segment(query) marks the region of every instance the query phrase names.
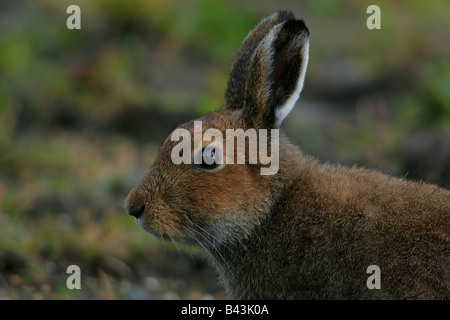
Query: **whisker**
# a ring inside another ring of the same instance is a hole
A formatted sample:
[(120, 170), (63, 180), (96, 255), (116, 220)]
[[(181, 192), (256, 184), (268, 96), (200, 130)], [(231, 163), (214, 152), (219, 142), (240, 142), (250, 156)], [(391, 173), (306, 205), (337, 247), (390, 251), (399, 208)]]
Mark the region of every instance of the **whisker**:
[[(226, 260), (220, 252), (212, 242), (200, 232), (194, 229), (190, 229), (195, 232), (207, 241), (217, 253), (221, 258), (225, 264), (229, 271), (232, 276), (234, 277), (234, 275), (229, 265)], [(202, 243), (202, 247), (206, 249), (205, 246), (204, 247)], [(196, 240), (200, 243), (200, 241)], [(216, 261), (217, 263), (217, 260)]]
[[(209, 236), (215, 240), (222, 246), (223, 246), (229, 250), (230, 250), (230, 252), (234, 254), (234, 252), (232, 249), (222, 242), (215, 236), (211, 233), (206, 230), (196, 223), (189, 219), (187, 220), (197, 228), (204, 232)], [(215, 245), (210, 242), (213, 246)]]
[(168, 232), (166, 232), (168, 236), (171, 240), (171, 241), (174, 245), (177, 251), (179, 256), (181, 257), (182, 256), (179, 248), (177, 245), (176, 241), (172, 235)]
[[(159, 234), (163, 243), (167, 242), (166, 241), (163, 236), (161, 232)], [(167, 245), (164, 245), (164, 252), (166, 255), (167, 251)]]
[[(186, 229), (186, 232), (190, 234), (193, 239), (200, 245), (213, 260), (216, 264), (218, 266), (225, 272), (225, 270), (223, 267), (210, 251), (208, 250), (206, 246), (204, 246), (200, 240), (193, 234)], [(232, 272), (231, 274), (233, 275)], [(223, 257), (222, 258), (223, 260)], [(230, 271), (231, 273), (231, 270)]]

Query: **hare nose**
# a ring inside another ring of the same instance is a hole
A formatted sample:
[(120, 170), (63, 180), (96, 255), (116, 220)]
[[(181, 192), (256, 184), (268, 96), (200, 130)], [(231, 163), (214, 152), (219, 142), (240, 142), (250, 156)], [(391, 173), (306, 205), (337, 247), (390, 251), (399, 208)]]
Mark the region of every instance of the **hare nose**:
[(143, 213), (145, 209), (145, 204), (140, 205), (132, 202), (127, 204), (125, 209), (128, 214), (135, 217), (135, 218), (139, 218)]

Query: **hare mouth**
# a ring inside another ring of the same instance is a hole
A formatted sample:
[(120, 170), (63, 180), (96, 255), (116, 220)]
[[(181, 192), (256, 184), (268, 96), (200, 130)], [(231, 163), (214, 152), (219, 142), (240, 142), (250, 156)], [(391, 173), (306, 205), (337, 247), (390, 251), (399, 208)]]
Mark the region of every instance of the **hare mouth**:
[(183, 242), (185, 238), (189, 238), (189, 234), (186, 234), (183, 230), (183, 221), (180, 220), (179, 216), (171, 214), (171, 212), (151, 212), (147, 211), (139, 217), (136, 218), (136, 222), (143, 230), (152, 235), (158, 238), (165, 240)]

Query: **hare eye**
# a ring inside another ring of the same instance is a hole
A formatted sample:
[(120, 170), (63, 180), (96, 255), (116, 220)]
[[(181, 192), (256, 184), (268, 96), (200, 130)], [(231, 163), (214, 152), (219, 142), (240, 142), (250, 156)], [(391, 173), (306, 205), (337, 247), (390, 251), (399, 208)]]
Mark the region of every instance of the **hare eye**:
[(202, 162), (199, 166), (203, 168), (208, 170), (216, 168), (220, 163), (220, 157), (219, 152), (216, 151), (216, 149), (204, 148), (202, 151)]

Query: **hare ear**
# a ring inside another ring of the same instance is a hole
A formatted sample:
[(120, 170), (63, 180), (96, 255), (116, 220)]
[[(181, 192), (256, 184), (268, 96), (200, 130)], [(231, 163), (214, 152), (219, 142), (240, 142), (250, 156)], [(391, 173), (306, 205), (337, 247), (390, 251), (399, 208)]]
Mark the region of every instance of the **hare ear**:
[(249, 33), (242, 42), (235, 55), (230, 72), (230, 77), (228, 81), (225, 96), (225, 109), (239, 109), (243, 107), (243, 99), (250, 60), (253, 53), (260, 42), (274, 26), (286, 20), (294, 18), (293, 12), (288, 11), (279, 11), (265, 18), (256, 26)]
[(292, 109), (299, 96), (302, 89), (308, 61), (309, 39), (309, 31), (302, 20), (290, 19), (271, 28), (267, 35), (262, 39), (252, 54), (249, 65), (244, 97), (243, 117), (246, 124), (253, 128), (278, 128), (284, 119)]

